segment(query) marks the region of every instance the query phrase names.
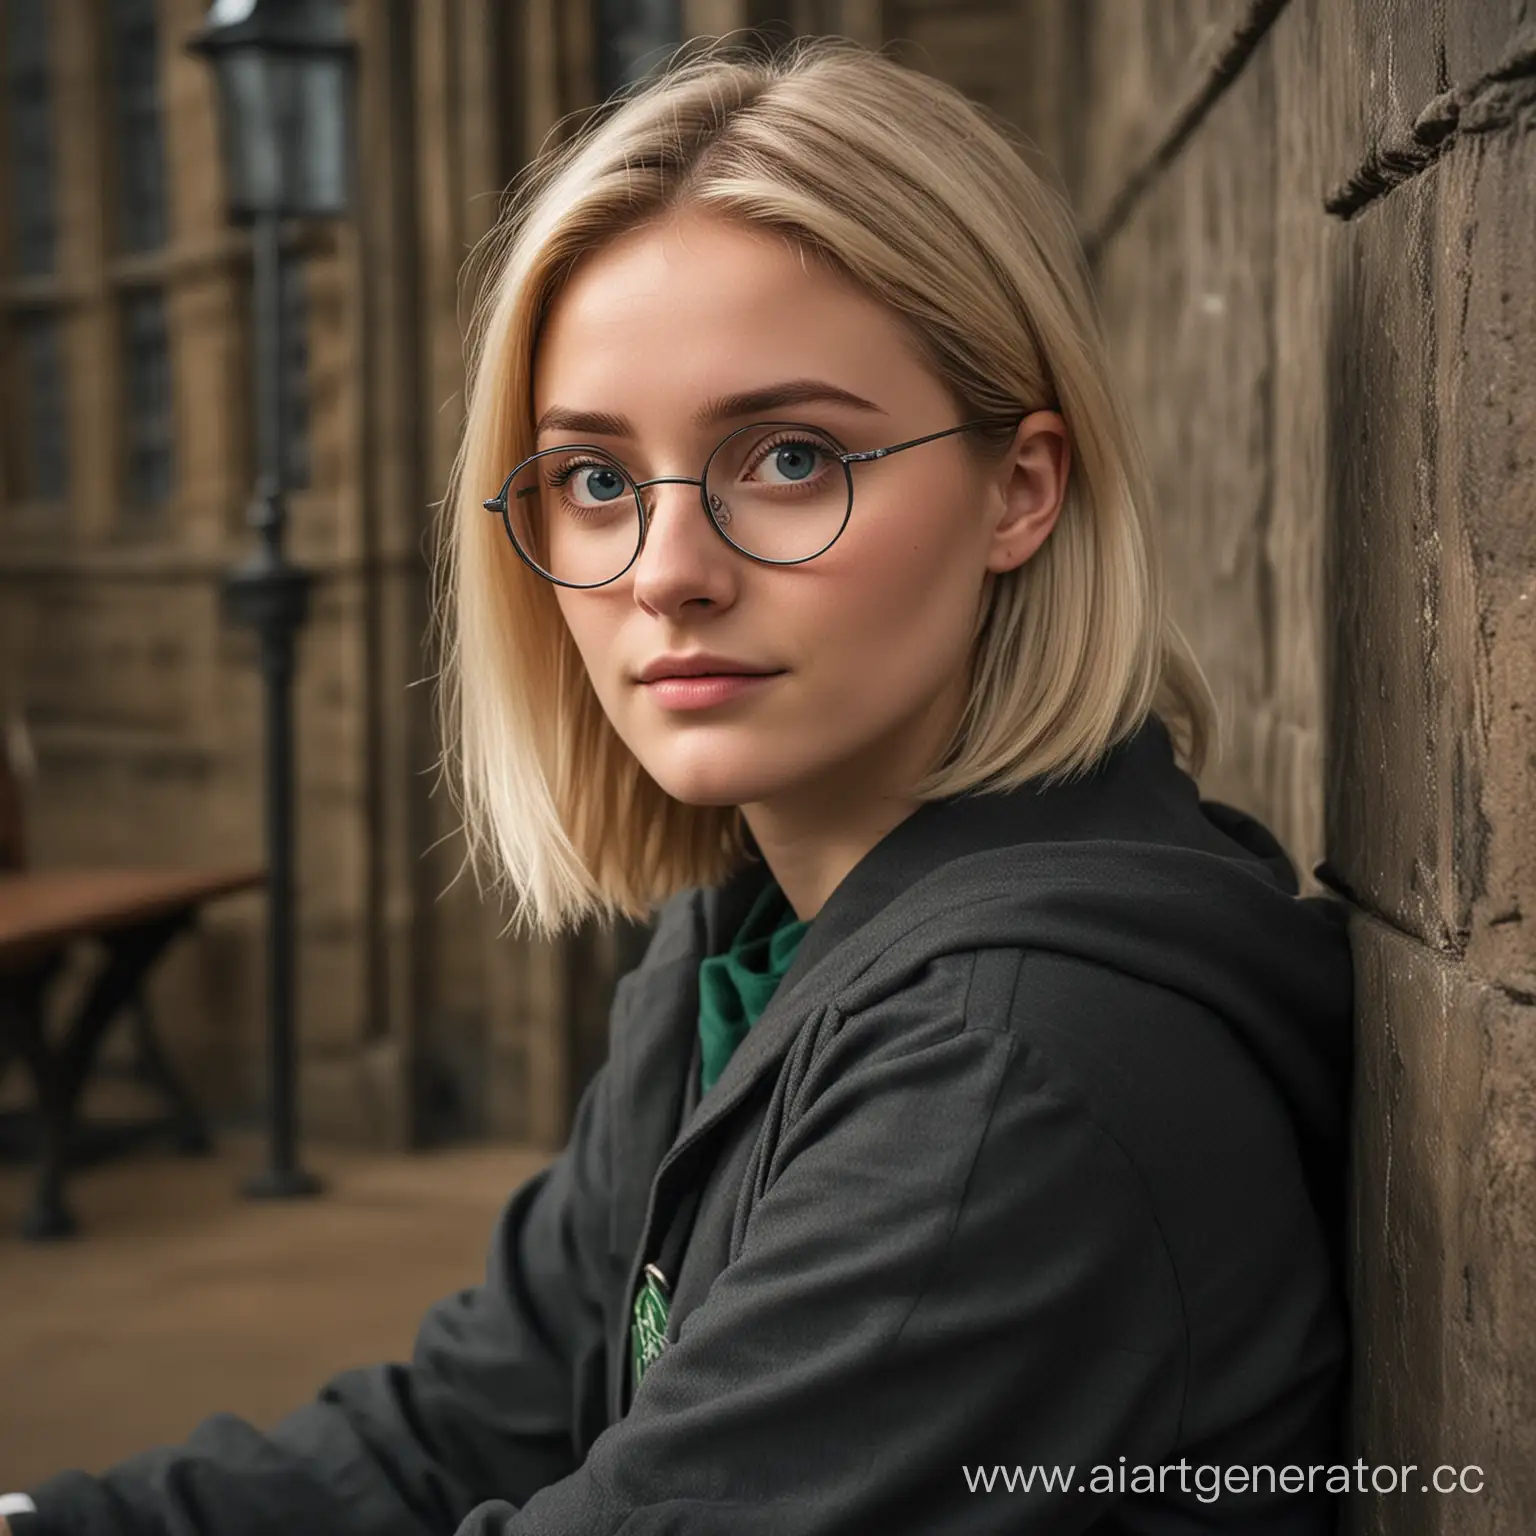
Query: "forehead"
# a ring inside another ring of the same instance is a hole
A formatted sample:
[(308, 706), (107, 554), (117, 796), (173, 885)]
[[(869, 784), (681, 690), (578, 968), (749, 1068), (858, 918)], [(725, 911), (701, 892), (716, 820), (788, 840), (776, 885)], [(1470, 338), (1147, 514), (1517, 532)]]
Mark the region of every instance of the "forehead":
[(537, 411), (557, 399), (562, 405), (628, 407), (649, 400), (674, 406), (680, 398), (750, 387), (768, 378), (821, 375), (865, 396), (921, 368), (899, 319), (845, 276), (798, 249), (786, 238), (697, 214), (686, 214), (629, 232), (582, 259), (551, 304), (535, 349), (533, 385)]

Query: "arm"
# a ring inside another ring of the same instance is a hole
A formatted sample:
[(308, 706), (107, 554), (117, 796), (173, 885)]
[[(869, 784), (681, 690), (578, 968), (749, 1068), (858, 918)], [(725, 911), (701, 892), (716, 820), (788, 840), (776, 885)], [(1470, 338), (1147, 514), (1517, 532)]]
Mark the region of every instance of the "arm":
[(596, 1439), (581, 1469), (515, 1508), (504, 1501), (479, 1508), (459, 1536), (663, 1536), (771, 1536), (883, 1530), (1066, 1534), (1087, 1529), (1115, 1495), (1043, 1488), (970, 1494), (964, 1469), (1004, 1464), (1076, 1465), (1162, 1461), (1176, 1446), (1186, 1378), (1184, 1317), (1170, 1260), (1136, 1170), (1073, 1096), (1057, 1087), (1035, 1049), (1006, 1032), (957, 1024), (951, 1005), (946, 1022), (868, 1030), (855, 1018), (810, 1073), (803, 1112), (786, 1129), (735, 1257), (646, 1374), (626, 1418)]
[(452, 1530), (474, 1504), (494, 1494), (523, 1499), (575, 1470), (572, 1426), (583, 1394), (602, 1388), (605, 1347), (600, 1300), (609, 1279), (607, 1067), (592, 1079), (578, 1106), (570, 1142), (556, 1160), (513, 1193), (498, 1222), (484, 1283), (435, 1305), (421, 1325), (411, 1362), (348, 1371), (324, 1386), (317, 1399), (263, 1434), (232, 1414), (207, 1419), (182, 1446), (145, 1452), (96, 1477), (69, 1471), (32, 1490), (38, 1514), (19, 1518), (18, 1536), (282, 1536), (304, 1531), (331, 1536), (420, 1536)]

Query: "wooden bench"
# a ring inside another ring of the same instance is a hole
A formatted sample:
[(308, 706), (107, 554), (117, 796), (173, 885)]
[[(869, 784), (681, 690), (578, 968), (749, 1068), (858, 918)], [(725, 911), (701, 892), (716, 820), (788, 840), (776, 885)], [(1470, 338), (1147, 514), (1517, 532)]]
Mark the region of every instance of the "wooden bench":
[[(4, 740), (0, 737), (0, 1076), (18, 1058), (33, 1080), (35, 1108), (26, 1114), (34, 1129), (37, 1172), (32, 1202), (22, 1222), (23, 1235), (34, 1240), (67, 1236), (77, 1229), (65, 1199), (64, 1179), (70, 1166), (83, 1158), (87, 1138), (79, 1111), (82, 1094), (105, 1037), (112, 1026), (125, 1019), (133, 1030), (142, 1075), (167, 1104), (167, 1115), (129, 1128), (137, 1132), (169, 1129), (182, 1151), (206, 1151), (209, 1136), (196, 1103), (158, 1042), (143, 991), (146, 977), (174, 938), (192, 925), (206, 901), (265, 884), (265, 870), (249, 866), (207, 870), (139, 869), (28, 869), (18, 779)], [(72, 951), (88, 941), (102, 950), (100, 963), (60, 1029), (48, 1030), (49, 996)]]

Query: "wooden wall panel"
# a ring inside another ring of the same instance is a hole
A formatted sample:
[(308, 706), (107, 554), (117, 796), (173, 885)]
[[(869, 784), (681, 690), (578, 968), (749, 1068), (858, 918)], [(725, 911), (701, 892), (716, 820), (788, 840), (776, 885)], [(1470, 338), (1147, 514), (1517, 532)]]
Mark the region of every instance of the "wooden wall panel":
[(1080, 184), (1074, 188), (1085, 227), (1095, 227), (1128, 180), (1173, 132), (1175, 116), (1207, 82), (1249, 8), (1242, 0), (1088, 0), (1076, 23), (1083, 37), (1083, 89), (1093, 105), (1093, 122), (1079, 126), (1085, 148)]
[[(1291, 849), (1304, 877), (1321, 853), (1322, 820), (1318, 778), (1303, 768), (1309, 744), (1316, 742), (1319, 614), (1315, 582), (1308, 578), (1317, 542), (1277, 526), (1275, 458), (1276, 194), (1275, 83), (1268, 47), (1260, 47), (1239, 79), (1215, 102), (1201, 130), (1132, 208), (1100, 254), (1099, 296), (1115, 362), (1155, 472), (1174, 612), (1207, 670), (1223, 714), (1222, 754), (1201, 780), (1207, 794), (1254, 805)], [(1276, 698), (1283, 636), (1289, 677), (1287, 708)]]
[(906, 64), (945, 79), (1013, 124), (1021, 120), (1027, 74), (1022, 66), (1018, 0), (960, 0), (939, 6), (928, 0), (887, 0), (884, 19), (889, 52)]

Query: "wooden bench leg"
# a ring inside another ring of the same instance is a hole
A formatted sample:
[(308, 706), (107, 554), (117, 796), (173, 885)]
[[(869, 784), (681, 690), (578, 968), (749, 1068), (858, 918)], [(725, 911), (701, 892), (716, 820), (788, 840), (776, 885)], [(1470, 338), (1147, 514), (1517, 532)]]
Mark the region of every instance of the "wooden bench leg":
[(65, 1090), (58, 1060), (45, 1038), (43, 1001), (47, 977), (37, 973), (7, 987), (3, 1001), (6, 1011), (4, 1032), (34, 1079), (41, 1141), (32, 1202), (21, 1223), (22, 1236), (31, 1240), (52, 1240), (74, 1235), (78, 1227), (65, 1199), (65, 1173), (68, 1160), (71, 1116), (69, 1096)]
[(188, 1155), (203, 1155), (212, 1151), (212, 1140), (196, 1100), (166, 1055), (157, 1036), (147, 1002), (141, 990), (132, 1004), (134, 1038), (138, 1064), (144, 1081), (156, 1089), (169, 1105), (173, 1117), (177, 1150)]
[(102, 1039), (116, 1018), (135, 1001), (144, 980), (169, 943), (190, 923), (191, 912), (181, 910), (166, 917), (101, 935), (108, 955), (68, 1023), (58, 1052), (61, 1084), (72, 1114), (85, 1086)]
[[(102, 1038), (117, 1017), (135, 1002), (145, 977), (171, 940), (189, 924), (191, 913), (185, 910), (104, 935), (108, 957), (68, 1022), (56, 1046), (47, 1039), (44, 999), (53, 973), (51, 969), (9, 979), (0, 1002), (7, 1009), (0, 1036), (10, 1040), (29, 1069), (35, 1085), (40, 1144), (33, 1202), (21, 1225), (24, 1237), (49, 1240), (73, 1234), (78, 1228), (65, 1200), (65, 1177), (77, 1151), (79, 1102)], [(177, 1106), (177, 1128), (186, 1145), (206, 1136), (192, 1102), (162, 1054), (156, 1053), (164, 1074), (162, 1086), (173, 1079), (186, 1100)]]

